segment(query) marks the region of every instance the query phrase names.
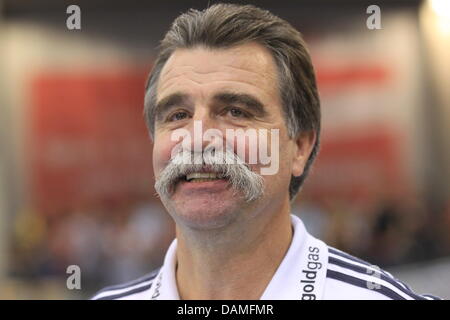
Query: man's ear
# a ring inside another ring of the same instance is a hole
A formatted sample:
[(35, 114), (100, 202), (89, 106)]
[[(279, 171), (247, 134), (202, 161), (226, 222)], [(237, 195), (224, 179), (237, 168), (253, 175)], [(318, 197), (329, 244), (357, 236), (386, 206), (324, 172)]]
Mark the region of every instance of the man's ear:
[(315, 130), (311, 130), (307, 131), (303, 131), (298, 134), (294, 141), (295, 143), (295, 147), (293, 157), (292, 175), (296, 177), (300, 176), (303, 172), (306, 164), (308, 160), (314, 146), (317, 136)]

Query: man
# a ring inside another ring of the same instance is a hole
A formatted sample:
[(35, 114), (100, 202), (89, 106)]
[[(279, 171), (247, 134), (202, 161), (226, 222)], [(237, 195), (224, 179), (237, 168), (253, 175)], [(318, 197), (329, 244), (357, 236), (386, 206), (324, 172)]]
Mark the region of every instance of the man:
[[(156, 179), (155, 187), (164, 205), (176, 224), (176, 238), (168, 250), (161, 268), (140, 279), (123, 285), (108, 287), (96, 294), (93, 299), (398, 299), (434, 299), (430, 296), (419, 296), (388, 273), (352, 256), (330, 247), (308, 234), (301, 220), (290, 214), (290, 205), (304, 181), (318, 150), (320, 130), (320, 107), (314, 72), (308, 52), (300, 34), (286, 22), (268, 12), (252, 6), (218, 4), (201, 11), (191, 10), (176, 19), (161, 44), (161, 49), (148, 82), (144, 110), (148, 127), (154, 143), (153, 162)], [(265, 157), (267, 149), (271, 149), (270, 157)]]

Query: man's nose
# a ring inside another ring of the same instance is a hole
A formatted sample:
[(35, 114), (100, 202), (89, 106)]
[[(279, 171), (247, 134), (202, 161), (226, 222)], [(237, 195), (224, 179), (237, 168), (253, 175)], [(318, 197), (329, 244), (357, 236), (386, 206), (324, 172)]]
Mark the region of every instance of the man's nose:
[(188, 129), (190, 133), (191, 137), (191, 150), (194, 150), (198, 152), (205, 150), (206, 147), (210, 145), (214, 142), (216, 143), (223, 137), (222, 133), (220, 129), (220, 124), (217, 119), (213, 118), (210, 112), (205, 108), (199, 108), (195, 112), (191, 122)]

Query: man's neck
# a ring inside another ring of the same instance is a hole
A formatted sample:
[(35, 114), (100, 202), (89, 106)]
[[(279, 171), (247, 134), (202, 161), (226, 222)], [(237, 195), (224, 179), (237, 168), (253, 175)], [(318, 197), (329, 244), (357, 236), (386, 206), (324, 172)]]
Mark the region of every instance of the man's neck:
[[(263, 214), (253, 219), (254, 221), (239, 231), (217, 232), (211, 231), (209, 237), (202, 234), (202, 243), (192, 240), (192, 235), (187, 236), (177, 228), (178, 245), (177, 250), (177, 264), (176, 277), (179, 294), (181, 299), (260, 299), (266, 288), (284, 257), (290, 245), (292, 238), (292, 230), (289, 212), (289, 204), (282, 206), (275, 214)], [(227, 239), (217, 239), (222, 237)]]

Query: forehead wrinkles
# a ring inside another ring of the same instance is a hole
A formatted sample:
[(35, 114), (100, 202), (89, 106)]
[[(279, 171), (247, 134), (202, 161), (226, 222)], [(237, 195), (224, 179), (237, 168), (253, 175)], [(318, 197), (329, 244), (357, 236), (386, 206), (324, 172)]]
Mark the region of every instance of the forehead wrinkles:
[(181, 84), (206, 84), (214, 82), (232, 82), (244, 84), (252, 86), (260, 90), (266, 91), (270, 95), (277, 94), (278, 84), (277, 69), (270, 53), (252, 48), (250, 50), (236, 49), (229, 49), (217, 51), (197, 48), (198, 49), (185, 49), (175, 52), (168, 60), (162, 71), (158, 85), (157, 91), (159, 93), (174, 85)]
[(235, 70), (238, 68), (232, 68), (226, 67), (229, 71), (213, 71), (206, 73), (199, 73), (192, 69), (184, 71), (178, 69), (162, 78), (158, 86), (158, 92), (162, 92), (173, 86), (182, 85), (189, 85), (193, 84), (201, 86), (216, 83), (218, 84), (223, 83), (227, 83), (232, 86), (233, 84), (240, 85), (250, 86), (258, 90), (264, 91), (270, 95), (274, 94), (273, 89), (277, 86), (272, 83), (273, 79), (270, 79), (270, 76), (265, 76), (258, 73), (244, 70)]

